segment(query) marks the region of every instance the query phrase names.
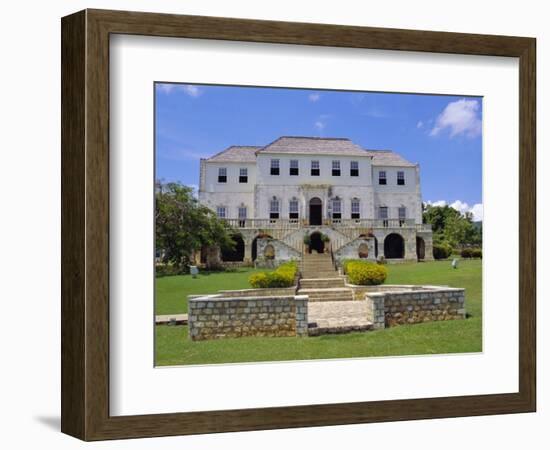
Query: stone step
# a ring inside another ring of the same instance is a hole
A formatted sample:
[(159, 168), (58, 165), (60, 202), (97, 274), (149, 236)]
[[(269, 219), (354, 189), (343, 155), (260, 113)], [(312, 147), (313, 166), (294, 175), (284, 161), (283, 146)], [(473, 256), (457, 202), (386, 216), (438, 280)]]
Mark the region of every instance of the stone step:
[(307, 295), (310, 302), (329, 301), (339, 302), (348, 301), (353, 301), (353, 294), (351, 289), (345, 288), (335, 288), (313, 289), (308, 289), (300, 288), (298, 291), (298, 295)]
[(368, 321), (353, 320), (346, 322), (325, 320), (315, 324), (310, 327), (308, 323), (308, 336), (317, 336), (329, 334), (341, 334), (353, 332), (362, 332), (371, 331), (373, 328), (373, 323)]
[(334, 278), (338, 276), (338, 272), (337, 272), (333, 270), (329, 271), (325, 270), (305, 271), (301, 270), (302, 278), (308, 278), (306, 279), (313, 278)]
[(345, 282), (344, 278), (340, 277), (333, 278), (302, 278), (300, 281), (300, 287), (304, 289), (311, 288), (330, 288), (343, 287), (345, 286)]

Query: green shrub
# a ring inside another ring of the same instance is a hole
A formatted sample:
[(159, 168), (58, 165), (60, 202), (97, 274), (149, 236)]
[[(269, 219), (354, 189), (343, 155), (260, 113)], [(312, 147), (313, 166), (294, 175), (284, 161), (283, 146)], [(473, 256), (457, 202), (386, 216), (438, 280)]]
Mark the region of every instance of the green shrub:
[(449, 257), (451, 255), (452, 251), (452, 246), (449, 244), (444, 242), (440, 242), (442, 243), (433, 244), (433, 255), (435, 259), (445, 259)]
[(348, 279), (351, 284), (360, 285), (378, 285), (383, 283), (387, 276), (387, 268), (381, 265), (369, 262), (358, 260), (352, 260), (347, 263), (347, 269)]
[(461, 257), (466, 258), (471, 258), (472, 256), (472, 250), (474, 249), (469, 248), (465, 248), (461, 250), (460, 255)]
[(295, 280), (298, 270), (297, 262), (289, 262), (280, 265), (277, 269), (271, 272), (263, 272), (252, 274), (249, 278), (250, 285), (254, 288), (271, 288), (290, 287), (294, 285)]
[(249, 278), (249, 281), (250, 285), (254, 288), (267, 288), (268, 286), (268, 274), (265, 272), (258, 272), (260, 273), (256, 273), (252, 274)]
[(473, 248), (471, 252), (472, 256), (470, 257), (475, 258), (482, 258), (482, 249), (478, 248)]

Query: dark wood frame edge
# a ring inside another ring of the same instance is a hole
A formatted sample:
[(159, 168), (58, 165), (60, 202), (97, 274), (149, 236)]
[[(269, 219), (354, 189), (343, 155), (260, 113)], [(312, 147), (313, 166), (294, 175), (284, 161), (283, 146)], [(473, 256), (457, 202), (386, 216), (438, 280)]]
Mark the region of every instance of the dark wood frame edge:
[[(536, 119), (536, 40), (532, 38), (310, 24), (103, 10), (85, 10), (62, 18), (62, 347), (62, 432), (86, 440), (130, 438), (406, 420), (526, 412), (536, 411)], [(518, 57), (520, 62), (520, 176), (519, 209), (520, 217), (519, 308), (519, 393), (317, 405), (237, 410), (113, 417), (109, 415), (109, 313), (108, 299), (109, 187), (108, 147), (109, 36), (116, 33), (144, 35), (396, 50)]]

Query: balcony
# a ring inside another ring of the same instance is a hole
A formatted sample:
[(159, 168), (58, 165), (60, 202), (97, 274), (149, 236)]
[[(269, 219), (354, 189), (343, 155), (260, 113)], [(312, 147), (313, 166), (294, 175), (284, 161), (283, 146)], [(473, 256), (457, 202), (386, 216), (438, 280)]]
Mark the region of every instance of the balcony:
[[(323, 225), (337, 228), (362, 228), (366, 229), (397, 228), (415, 229), (417, 231), (431, 231), (431, 224), (417, 224), (414, 219), (323, 219)], [(276, 229), (289, 230), (310, 227), (309, 223), (307, 219), (250, 219), (225, 219), (226, 223), (235, 228), (246, 229)]]

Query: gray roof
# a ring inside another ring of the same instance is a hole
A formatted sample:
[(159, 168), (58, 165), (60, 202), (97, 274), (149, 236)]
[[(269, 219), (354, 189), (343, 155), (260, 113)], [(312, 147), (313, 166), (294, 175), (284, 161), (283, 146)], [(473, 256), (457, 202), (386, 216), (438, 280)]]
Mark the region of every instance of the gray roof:
[(308, 137), (297, 137), (283, 136), (259, 150), (258, 152), (292, 154), (332, 155), (355, 156), (365, 156), (365, 151), (360, 147), (347, 138), (330, 138)]
[(232, 146), (219, 153), (207, 159), (207, 161), (212, 162), (249, 162), (254, 163), (256, 160), (256, 151), (262, 148), (257, 146)]
[(401, 157), (400, 155), (390, 150), (365, 150), (365, 153), (373, 158), (371, 163), (376, 166), (397, 166), (402, 167), (404, 166), (413, 167), (416, 165)]
[(264, 147), (258, 146), (232, 146), (209, 158), (205, 161), (212, 162), (235, 162), (254, 163), (256, 159), (256, 154), (262, 152), (273, 154), (297, 154), (347, 156), (371, 156), (373, 165), (384, 166), (414, 167), (414, 164), (406, 160), (396, 153), (390, 150), (371, 150), (364, 149), (346, 138), (295, 137), (289, 136), (283, 136)]

